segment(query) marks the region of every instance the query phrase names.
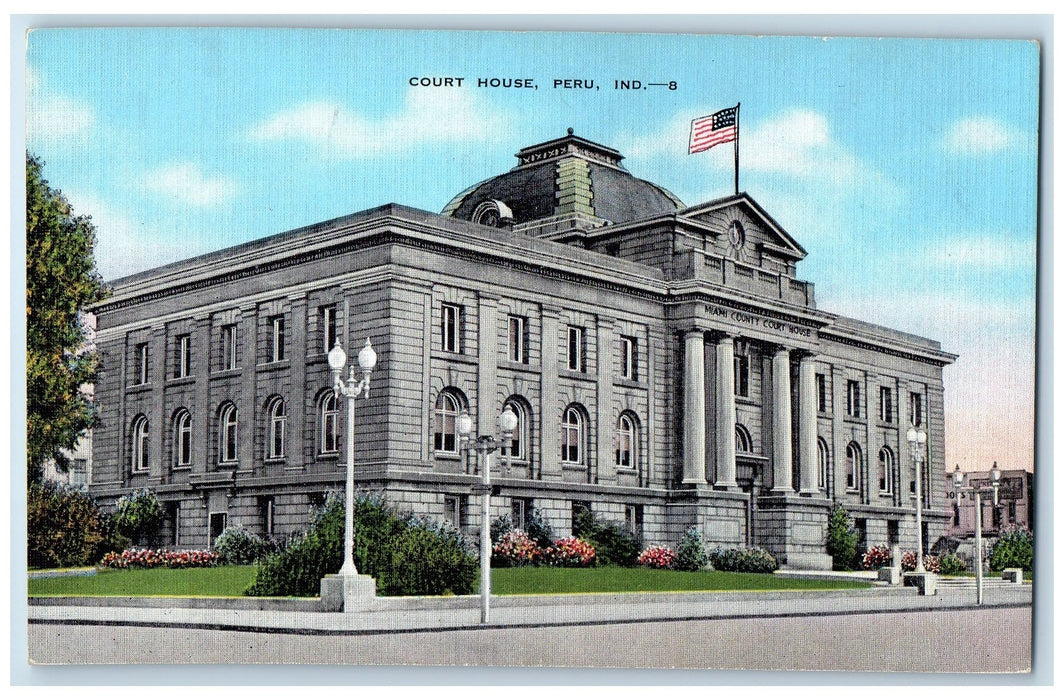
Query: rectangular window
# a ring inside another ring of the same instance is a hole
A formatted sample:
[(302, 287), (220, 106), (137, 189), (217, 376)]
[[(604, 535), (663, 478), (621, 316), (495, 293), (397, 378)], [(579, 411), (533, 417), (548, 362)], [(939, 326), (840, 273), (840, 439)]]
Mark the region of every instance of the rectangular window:
[(462, 518), (466, 509), (465, 504), (465, 497), (457, 495), (444, 495), (444, 520), (452, 525), (455, 529), (461, 529), (462, 525)]
[(218, 513), (209, 513), (209, 543), (212, 548), (217, 537), (227, 528), (227, 513), (222, 512)]
[(629, 504), (625, 506), (625, 524), (628, 530), (640, 538), (642, 538), (643, 532), (643, 505), (633, 505)]
[(324, 306), (319, 308), (319, 315), (322, 344), (322, 352), (327, 353), (335, 346), (337, 339), (336, 309), (334, 305)]
[(581, 372), (586, 372), (586, 363), (584, 347), (584, 331), (583, 327), (567, 326), (567, 368), (572, 371)]
[(828, 409), (827, 395), (826, 376), (823, 374), (816, 374), (817, 411), (821, 413), (826, 413)]
[(862, 415), (861, 408), (861, 398), (860, 385), (859, 381), (853, 380), (848, 380), (847, 385), (847, 414), (852, 417), (859, 417)]
[(528, 328), (527, 318), (512, 315), (508, 317), (508, 359), (512, 362), (526, 364), (528, 363)]
[(637, 380), (637, 342), (635, 338), (627, 336), (621, 336), (621, 374), (622, 378), (633, 381)]
[(235, 324), (222, 326), (221, 331), (221, 347), (222, 369), (227, 370), (237, 369), (237, 328)]
[(745, 354), (737, 354), (734, 358), (734, 383), (735, 395), (741, 397), (749, 397), (750, 373), (750, 360), (749, 355)]
[(918, 393), (910, 393), (910, 422), (915, 427), (920, 427), (922, 424), (923, 415), (922, 414), (922, 395)]
[(283, 316), (275, 316), (270, 319), (270, 334), (268, 355), (267, 362), (278, 362), (285, 359), (285, 321)]
[(183, 378), (191, 375), (191, 339), (189, 334), (180, 335), (175, 338), (175, 352), (174, 378)]
[[(71, 467), (69, 477), (69, 483), (72, 485), (87, 485), (88, 481), (87, 464), (87, 459), (79, 458), (71, 459)], [(1012, 503), (1013, 509), (1016, 504)]]
[(447, 352), (460, 353), (460, 322), (461, 318), (460, 307), (450, 304), (443, 304), (441, 310), (441, 326), (442, 350)]
[(513, 498), (511, 501), (511, 518), (513, 526), (518, 529), (525, 530), (527, 525), (527, 521), (532, 509), (530, 500), (523, 498)]
[(571, 531), (576, 536), (580, 529), (581, 521), (591, 514), (591, 503), (587, 501), (572, 501), (571, 506)]
[(141, 385), (148, 383), (149, 373), (149, 347), (148, 343), (141, 343), (136, 346), (136, 384)]
[(180, 502), (172, 502), (169, 508), (170, 522), (172, 523), (171, 544), (176, 547), (181, 545), (180, 531), (181, 521), (180, 512), (181, 514)]
[(260, 510), (263, 528), (263, 534), (267, 536), (272, 536), (274, 532), (275, 501), (273, 496), (265, 496), (260, 499)]
[(891, 387), (880, 387), (879, 419), (884, 422), (890, 423), (894, 422), (893, 409), (893, 393)]

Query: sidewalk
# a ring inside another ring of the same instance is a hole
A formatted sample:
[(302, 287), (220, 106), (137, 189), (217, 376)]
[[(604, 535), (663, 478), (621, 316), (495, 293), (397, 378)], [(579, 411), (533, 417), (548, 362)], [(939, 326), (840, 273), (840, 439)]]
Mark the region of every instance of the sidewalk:
[[(448, 630), (480, 627), (480, 598), (476, 596), (376, 598), (368, 611), (344, 613), (320, 613), (317, 599), (179, 598), (29, 598), (28, 622), (91, 623), (164, 627), (185, 627), (299, 634), (368, 634)], [(877, 587), (861, 590), (695, 593), (631, 593), (507, 596), (492, 597), (488, 627), (538, 627), (562, 625), (758, 617), (779, 617), (975, 608), (975, 589), (941, 590), (934, 596), (920, 596), (914, 588)], [(1009, 587), (994, 587), (984, 591), (984, 607), (1031, 606), (1033, 593), (1031, 584), (1015, 584)]]

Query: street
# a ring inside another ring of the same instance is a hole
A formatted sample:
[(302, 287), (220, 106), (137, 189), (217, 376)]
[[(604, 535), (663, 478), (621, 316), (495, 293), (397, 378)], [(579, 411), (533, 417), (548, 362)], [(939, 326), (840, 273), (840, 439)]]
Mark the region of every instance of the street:
[(323, 634), (264, 633), (208, 629), (87, 624), (32, 623), (29, 628), (28, 647), (36, 664), (165, 664), (260, 663), (369, 665), (520, 666), (849, 671), (999, 673), (1027, 671), (1031, 662), (1031, 607), (1011, 607), (969, 610), (747, 618), (504, 628), (411, 633)]

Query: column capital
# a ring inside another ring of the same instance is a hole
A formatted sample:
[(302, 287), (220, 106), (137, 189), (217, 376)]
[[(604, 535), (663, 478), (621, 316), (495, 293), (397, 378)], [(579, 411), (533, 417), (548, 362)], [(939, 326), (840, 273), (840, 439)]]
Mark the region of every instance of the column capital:
[(720, 344), (727, 341), (733, 341), (739, 336), (733, 332), (719, 329), (709, 329), (707, 332), (710, 340), (716, 344)]
[(803, 348), (792, 349), (792, 357), (793, 357), (800, 362), (807, 362), (815, 359), (820, 353), (815, 350)]

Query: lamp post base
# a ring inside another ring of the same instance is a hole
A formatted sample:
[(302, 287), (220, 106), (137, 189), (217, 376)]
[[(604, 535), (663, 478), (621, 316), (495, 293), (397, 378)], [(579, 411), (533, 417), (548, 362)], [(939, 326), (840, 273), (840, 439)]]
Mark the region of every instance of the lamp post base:
[(352, 612), (366, 610), (372, 606), (376, 596), (376, 587), (375, 580), (369, 575), (353, 575), (331, 574), (325, 576), (321, 582), (321, 600), (323, 612)]
[(928, 572), (906, 572), (902, 575), (903, 585), (916, 587), (920, 595), (936, 595), (936, 590), (937, 578), (936, 574)]

